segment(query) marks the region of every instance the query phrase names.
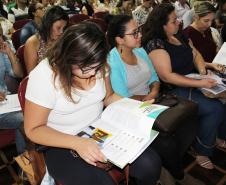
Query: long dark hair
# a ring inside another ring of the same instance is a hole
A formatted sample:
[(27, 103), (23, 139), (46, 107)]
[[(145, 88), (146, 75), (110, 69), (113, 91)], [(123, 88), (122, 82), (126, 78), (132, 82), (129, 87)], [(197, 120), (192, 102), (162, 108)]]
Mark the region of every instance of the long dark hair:
[(72, 76), (73, 78), (72, 69), (72, 65), (77, 65), (81, 68), (87, 67), (93, 64), (97, 64), (104, 65), (106, 62), (107, 55), (109, 50), (106, 41), (104, 33), (100, 29), (96, 24), (88, 22), (84, 22), (79, 24), (74, 25), (66, 29), (61, 38), (49, 49), (47, 53), (47, 57), (52, 68), (55, 73), (55, 79), (59, 76), (60, 83), (63, 90), (67, 98), (73, 102), (74, 102), (72, 96), (71, 92), (72, 84)]
[(42, 20), (39, 30), (39, 33), (42, 39), (46, 42), (50, 37), (51, 33), (51, 29), (54, 23), (59, 20), (65, 20), (67, 23), (68, 25), (69, 18), (66, 12), (59, 6), (54, 6), (47, 10), (47, 11), (43, 17)]
[(112, 48), (118, 45), (117, 44), (115, 40), (116, 37), (120, 37), (123, 38), (126, 30), (126, 24), (133, 19), (132, 18), (132, 17), (128, 15), (118, 15), (112, 16), (114, 15), (108, 15), (106, 18), (107, 22), (109, 23), (107, 32), (107, 36), (108, 42), (111, 48)]
[(167, 36), (164, 30), (163, 26), (166, 25), (169, 20), (169, 16), (175, 9), (173, 5), (169, 3), (162, 3), (164, 4), (157, 5), (152, 11), (148, 17), (146, 22), (143, 27), (142, 32), (142, 46), (144, 46), (152, 39), (157, 39), (166, 40), (167, 38)]

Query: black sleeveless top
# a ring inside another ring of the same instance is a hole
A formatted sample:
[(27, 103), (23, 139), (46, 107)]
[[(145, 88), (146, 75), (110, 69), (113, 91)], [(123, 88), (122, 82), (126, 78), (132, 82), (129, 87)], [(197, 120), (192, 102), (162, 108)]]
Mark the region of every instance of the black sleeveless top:
[[(175, 74), (176, 73), (183, 75), (185, 75), (196, 72), (195, 71), (195, 68), (193, 60), (193, 56), (192, 49), (189, 44), (187, 39), (181, 35), (176, 35), (176, 38), (183, 44), (179, 45), (176, 45), (172, 44), (167, 41), (164, 41), (160, 39), (153, 39), (148, 42), (147, 43), (145, 46), (143, 46), (146, 51), (148, 54), (152, 51), (156, 49), (162, 49), (166, 50), (170, 57), (171, 61), (172, 70)], [(157, 62), (161, 62), (163, 61), (159, 61)]]

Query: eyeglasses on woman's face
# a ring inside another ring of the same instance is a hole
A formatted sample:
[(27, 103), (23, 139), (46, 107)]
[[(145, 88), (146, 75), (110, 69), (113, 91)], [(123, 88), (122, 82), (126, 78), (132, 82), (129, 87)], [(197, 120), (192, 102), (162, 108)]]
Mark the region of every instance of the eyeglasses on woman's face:
[(131, 33), (126, 33), (123, 35), (131, 35), (135, 38), (133, 39), (138, 39), (139, 37), (139, 32), (140, 34), (142, 30), (140, 25), (136, 30)]
[(103, 64), (100, 64), (94, 67), (84, 67), (80, 68), (82, 72), (82, 74), (87, 74), (92, 71), (93, 71), (94, 69), (96, 74), (103, 66)]

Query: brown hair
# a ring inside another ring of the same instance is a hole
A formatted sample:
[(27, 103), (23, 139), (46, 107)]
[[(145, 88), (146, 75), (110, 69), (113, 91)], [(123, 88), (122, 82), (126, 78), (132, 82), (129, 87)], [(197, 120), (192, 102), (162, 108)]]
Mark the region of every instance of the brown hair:
[(55, 75), (54, 79), (56, 80), (56, 77), (59, 77), (60, 83), (63, 90), (67, 98), (73, 102), (74, 102), (71, 92), (72, 90), (72, 76), (73, 78), (72, 69), (72, 65), (77, 65), (81, 68), (87, 67), (93, 64), (105, 65), (108, 52), (108, 47), (106, 42), (104, 33), (100, 29), (96, 24), (88, 22), (84, 22), (79, 24), (74, 25), (68, 28), (61, 37), (53, 46), (47, 53), (47, 58), (49, 59), (49, 63), (54, 71)]

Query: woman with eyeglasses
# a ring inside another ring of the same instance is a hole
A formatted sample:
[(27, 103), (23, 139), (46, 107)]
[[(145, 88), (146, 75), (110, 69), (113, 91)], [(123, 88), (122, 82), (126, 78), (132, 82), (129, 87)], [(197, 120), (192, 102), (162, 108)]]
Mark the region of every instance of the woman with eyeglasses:
[(41, 3), (35, 2), (37, 3), (31, 3), (28, 8), (28, 14), (29, 16), (32, 20), (22, 27), (20, 34), (20, 45), (25, 44), (26, 40), (30, 37), (36, 33), (37, 33), (41, 23), (43, 15), (44, 15), (44, 7)]
[[(143, 48), (141, 48), (141, 27), (138, 26), (135, 20), (133, 20), (131, 16), (123, 15), (119, 15), (115, 16), (112, 16), (108, 27), (107, 36), (110, 47), (112, 48), (108, 57), (108, 63), (111, 69), (110, 78), (113, 90), (118, 94), (124, 97), (127, 97), (141, 101), (154, 99), (158, 97), (160, 83), (157, 75), (151, 61)], [(182, 184), (186, 184), (187, 180), (189, 179), (191, 184), (195, 184), (195, 180), (191, 178), (185, 178), (184, 177), (182, 162), (182, 157), (185, 151), (191, 143), (194, 138), (195, 127), (177, 129), (175, 136), (162, 134), (160, 133), (158, 137), (154, 141), (151, 146), (159, 155), (162, 159), (163, 165), (176, 179), (180, 179)], [(183, 146), (182, 148), (178, 145), (177, 141), (182, 141), (181, 146)], [(183, 129), (183, 138), (181, 138), (180, 133)]]
[(215, 145), (226, 149), (226, 127), (225, 106), (217, 99), (212, 99), (205, 96), (202, 93), (198, 88), (212, 88), (216, 86), (217, 82), (212, 79), (192, 79), (185, 76), (192, 73), (206, 74), (207, 67), (201, 55), (192, 44), (191, 42), (182, 35), (178, 33), (179, 25), (174, 6), (170, 4), (161, 4), (152, 11), (147, 20), (143, 28), (142, 44), (149, 55), (162, 82), (165, 91), (175, 94), (180, 97), (182, 97), (196, 102), (199, 106), (198, 113), (199, 122), (198, 129), (194, 146), (196, 153), (196, 162), (202, 167), (208, 169), (213, 169), (214, 165), (211, 161), (210, 156), (212, 156), (214, 151)]
[(53, 43), (60, 38), (68, 24), (69, 20), (69, 18), (67, 14), (61, 7), (57, 6), (54, 6), (47, 10), (47, 11), (43, 17), (42, 20), (39, 30), (39, 32), (32, 36), (26, 41), (24, 51), (24, 56), (26, 71), (29, 74), (31, 70), (33, 70), (41, 60), (45, 58), (45, 55), (48, 48), (50, 48)]
[[(105, 170), (97, 167), (97, 162), (106, 162), (106, 158), (101, 151), (98, 145), (93, 139), (81, 137), (76, 135), (81, 129), (86, 127), (98, 119), (103, 111), (103, 107), (123, 98), (112, 92), (109, 76), (109, 70), (106, 64), (108, 52), (108, 47), (104, 33), (94, 23), (84, 22), (79, 24), (69, 27), (62, 36), (47, 53), (47, 58), (40, 62), (36, 68), (30, 74), (26, 93), (25, 112), (25, 132), (28, 138), (36, 143), (49, 146), (45, 153), (45, 160), (49, 173), (56, 181), (66, 185), (113, 185), (115, 184), (111, 178)], [(137, 185), (156, 185), (156, 182), (159, 178), (161, 166), (161, 161), (156, 153), (155, 153), (148, 147), (129, 167), (129, 175), (135, 178)]]

